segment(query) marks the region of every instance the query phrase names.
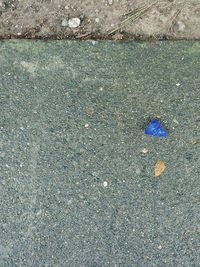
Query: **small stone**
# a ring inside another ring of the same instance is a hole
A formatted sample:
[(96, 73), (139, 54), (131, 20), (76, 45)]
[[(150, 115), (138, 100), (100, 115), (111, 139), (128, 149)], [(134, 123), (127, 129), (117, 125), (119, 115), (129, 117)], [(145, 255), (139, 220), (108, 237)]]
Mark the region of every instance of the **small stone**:
[(148, 153), (148, 149), (145, 148), (141, 151), (145, 154)]
[(1, 12), (5, 11), (6, 7), (5, 3), (2, 2), (4, 1), (0, 1), (0, 12)]
[(103, 184), (104, 187), (107, 187), (108, 186), (108, 182), (106, 181), (104, 181)]
[(97, 43), (98, 42), (93, 40), (91, 41), (92, 45), (96, 45)]
[(70, 20), (69, 18), (68, 25), (70, 28), (75, 28), (79, 27), (81, 22), (79, 18), (71, 18)]
[(99, 18), (95, 18), (95, 22), (99, 23), (100, 19)]
[(180, 83), (177, 83), (176, 85), (177, 87), (180, 86)]
[(89, 116), (93, 115), (94, 111), (95, 110), (91, 107), (87, 107), (85, 110), (85, 113)]
[(179, 122), (175, 119), (173, 119), (173, 122), (177, 124), (179, 124)]
[(159, 244), (158, 249), (162, 249), (162, 246), (160, 245)]
[(184, 21), (179, 20), (178, 22), (177, 20), (178, 30), (178, 31), (183, 32), (184, 31), (186, 26), (185, 25), (183, 22)]
[(167, 17), (163, 15), (161, 15), (160, 14), (159, 19), (164, 25), (167, 21)]
[(117, 33), (113, 35), (112, 38), (114, 40), (122, 40), (123, 38), (123, 34), (119, 33)]
[(87, 122), (85, 125), (85, 128), (89, 128), (89, 124)]
[(64, 27), (67, 27), (68, 25), (68, 20), (67, 19), (63, 19), (61, 24), (63, 28)]
[(136, 173), (138, 176), (141, 172), (142, 171), (138, 168), (136, 168)]
[(108, 5), (112, 5), (113, 4), (113, 0), (107, 0)]
[(193, 139), (192, 141), (191, 139), (191, 144), (193, 145), (197, 144), (197, 140)]

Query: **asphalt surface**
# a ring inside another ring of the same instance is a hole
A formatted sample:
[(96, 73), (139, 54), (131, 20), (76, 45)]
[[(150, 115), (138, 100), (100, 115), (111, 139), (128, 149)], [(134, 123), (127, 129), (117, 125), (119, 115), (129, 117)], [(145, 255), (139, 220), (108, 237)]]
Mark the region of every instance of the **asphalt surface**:
[[(151, 43), (116, 42), (30, 41), (0, 41), (0, 267), (31, 266), (104, 267), (111, 266), (157, 267), (166, 266), (187, 267), (200, 266), (200, 135), (200, 96), (199, 83), (200, 42), (187, 41)], [(169, 138), (150, 137), (144, 134), (148, 119), (159, 116), (164, 127), (169, 131)], [(159, 177), (154, 177), (154, 166), (157, 160), (163, 160), (167, 168)]]

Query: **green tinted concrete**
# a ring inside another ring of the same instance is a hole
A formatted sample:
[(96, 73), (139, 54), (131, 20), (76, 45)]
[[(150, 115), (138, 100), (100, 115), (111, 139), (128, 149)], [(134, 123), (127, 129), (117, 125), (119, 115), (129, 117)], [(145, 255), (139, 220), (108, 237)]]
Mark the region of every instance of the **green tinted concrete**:
[[(0, 266), (44, 266), (95, 267), (120, 266), (149, 267), (168, 266), (177, 267), (200, 266), (200, 140), (199, 136), (200, 124), (200, 78), (199, 74), (200, 42), (162, 42), (154, 44), (129, 42), (121, 43), (112, 42), (22, 41), (6, 41), (0, 43), (0, 212)], [(143, 134), (148, 118), (160, 116), (164, 126), (169, 132), (168, 139), (152, 138)], [(153, 168), (158, 158), (165, 161), (166, 169), (160, 177), (154, 177)], [(192, 140), (196, 140), (197, 144), (191, 144)], [(147, 149), (148, 153), (142, 153), (143, 149)]]

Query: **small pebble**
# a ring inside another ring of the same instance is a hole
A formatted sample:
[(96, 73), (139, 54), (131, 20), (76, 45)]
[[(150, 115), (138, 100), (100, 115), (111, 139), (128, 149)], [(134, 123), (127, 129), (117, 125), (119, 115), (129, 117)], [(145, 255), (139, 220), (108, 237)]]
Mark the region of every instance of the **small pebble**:
[(193, 139), (192, 141), (191, 139), (191, 144), (193, 145), (197, 144), (197, 140)]
[(117, 33), (113, 35), (112, 38), (114, 40), (122, 40), (123, 38), (123, 34), (119, 33)]
[(136, 168), (136, 173), (138, 176), (141, 172), (142, 171), (138, 168)]
[(183, 32), (184, 31), (186, 26), (185, 25), (183, 22), (184, 21), (179, 20), (178, 22), (177, 20), (178, 30), (178, 31)]
[(160, 21), (165, 24), (166, 22), (167, 24), (167, 17), (163, 15), (160, 15), (159, 18)]
[(63, 28), (64, 27), (67, 27), (68, 25), (68, 20), (67, 19), (63, 19), (61, 24)]
[(90, 125), (86, 123), (85, 126), (85, 128), (88, 128), (89, 126)]
[(176, 85), (177, 87), (180, 86), (180, 83), (177, 83)]
[(4, 5), (3, 1), (0, 1), (0, 7), (4, 7)]
[(113, 0), (107, 0), (108, 5), (112, 5), (113, 4)]
[(148, 149), (145, 148), (141, 151), (145, 154), (148, 153)]
[(81, 22), (79, 18), (72, 18), (68, 20), (68, 26), (71, 28), (75, 28), (79, 27)]
[(97, 43), (98, 42), (93, 40), (91, 41), (92, 45), (96, 45)]
[(108, 182), (106, 181), (104, 181), (103, 184), (104, 187), (107, 187), (108, 186)]
[(175, 119), (173, 119), (173, 122), (177, 124), (179, 124), (179, 122)]

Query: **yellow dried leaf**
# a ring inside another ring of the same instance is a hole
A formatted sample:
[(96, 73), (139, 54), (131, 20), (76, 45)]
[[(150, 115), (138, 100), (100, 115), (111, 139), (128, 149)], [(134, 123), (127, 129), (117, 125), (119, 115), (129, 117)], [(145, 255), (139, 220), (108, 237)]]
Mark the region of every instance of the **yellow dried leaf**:
[(156, 177), (161, 175), (163, 171), (164, 171), (166, 167), (164, 161), (162, 160), (158, 160), (155, 165), (154, 172)]

